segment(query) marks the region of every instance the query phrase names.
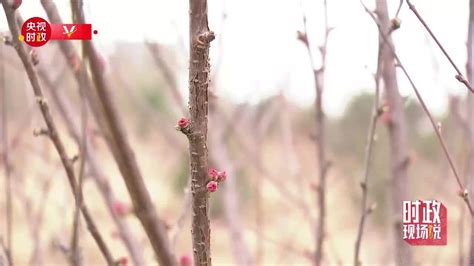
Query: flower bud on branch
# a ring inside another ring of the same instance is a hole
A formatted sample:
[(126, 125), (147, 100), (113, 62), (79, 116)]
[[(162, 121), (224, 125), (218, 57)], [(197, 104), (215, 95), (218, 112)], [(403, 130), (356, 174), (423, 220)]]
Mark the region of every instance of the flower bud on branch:
[(179, 119), (176, 126), (175, 127), (176, 130), (180, 131), (184, 134), (186, 135), (190, 134), (191, 130), (191, 121), (188, 119), (184, 117), (183, 117)]

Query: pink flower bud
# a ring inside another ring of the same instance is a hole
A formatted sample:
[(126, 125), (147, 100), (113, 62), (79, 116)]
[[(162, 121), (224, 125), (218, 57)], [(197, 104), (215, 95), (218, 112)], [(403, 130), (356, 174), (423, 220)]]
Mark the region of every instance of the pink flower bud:
[(217, 191), (218, 185), (219, 184), (215, 181), (211, 181), (207, 184), (207, 188), (209, 192), (213, 192)]
[(182, 117), (184, 118), (180, 118), (178, 121), (178, 127), (182, 129), (187, 127), (190, 123), (189, 119)]
[(190, 256), (186, 255), (182, 255), (181, 257), (180, 255), (179, 261), (179, 265), (182, 266), (190, 266), (192, 265), (192, 261)]
[(116, 265), (123, 266), (127, 266), (128, 264), (128, 258), (126, 257), (122, 257), (118, 259), (116, 263), (118, 264)]
[(11, 6), (14, 10), (18, 9), (21, 5), (22, 4), (22, 0), (13, 0)]
[(112, 206), (114, 213), (119, 216), (125, 216), (131, 212), (131, 209), (129, 205), (123, 202), (117, 201), (115, 201)]
[(110, 235), (111, 235), (111, 238), (116, 240), (121, 238), (120, 237), (120, 236), (119, 232), (115, 231), (112, 231)]
[(227, 171), (219, 171), (217, 175), (217, 180), (218, 182), (225, 181), (227, 177), (226, 172)]
[(209, 168), (208, 170), (208, 174), (210, 179), (215, 181), (217, 179), (218, 175), (219, 172), (214, 168)]
[(32, 49), (30, 52), (30, 57), (33, 64), (34, 65), (36, 66), (39, 62), (39, 58), (38, 53), (35, 49)]
[(69, 57), (69, 62), (73, 71), (76, 72), (78, 72), (80, 69), (80, 61), (77, 55), (74, 54)]

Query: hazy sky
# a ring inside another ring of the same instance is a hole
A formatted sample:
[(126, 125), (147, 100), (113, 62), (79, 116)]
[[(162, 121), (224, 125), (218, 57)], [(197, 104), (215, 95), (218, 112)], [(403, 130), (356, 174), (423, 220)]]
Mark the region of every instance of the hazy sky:
[[(211, 57), (214, 64), (220, 55), (222, 60), (218, 81), (220, 96), (239, 102), (247, 101), (254, 102), (283, 90), (290, 100), (307, 106), (313, 103), (315, 94), (311, 69), (305, 48), (296, 38), (296, 31), (302, 29), (302, 9), (307, 14), (310, 41), (316, 52), (322, 36), (322, 0), (208, 0), (210, 28), (217, 33), (218, 38), (211, 46)], [(373, 90), (372, 74), (375, 70), (377, 51), (377, 29), (357, 0), (328, 0), (329, 12), (329, 25), (335, 27), (329, 39), (326, 87), (324, 102), (329, 115), (340, 115), (349, 99), (363, 90)], [(141, 42), (145, 39), (155, 39), (167, 45), (181, 45), (187, 42), (188, 13), (187, 0), (136, 0), (132, 1), (118, 0), (85, 0), (87, 18), (100, 33), (94, 37), (100, 48), (108, 47), (116, 40)], [(437, 113), (446, 109), (446, 99), (449, 94), (465, 95), (466, 88), (454, 79), (455, 72), (405, 4), (400, 14), (403, 26), (393, 34), (399, 56), (419, 87), (429, 107)], [(468, 4), (467, 0), (446, 1), (442, 0), (412, 0), (459, 67), (465, 70)], [(25, 18), (33, 16), (45, 16), (38, 0), (25, 0), (20, 10)], [(183, 50), (180, 80), (184, 93), (187, 81), (185, 54)], [(403, 95), (413, 95), (412, 90), (405, 78), (400, 74), (400, 88)], [(64, 17), (68, 19), (70, 11), (68, 0), (56, 0)], [(399, 1), (389, 1), (390, 12), (395, 13)], [(5, 17), (1, 15), (0, 26), (2, 30), (6, 29)], [(319, 54), (315, 52), (315, 61), (319, 64)], [(221, 20), (224, 9), (228, 18)], [(365, 1), (371, 8), (375, 1)]]

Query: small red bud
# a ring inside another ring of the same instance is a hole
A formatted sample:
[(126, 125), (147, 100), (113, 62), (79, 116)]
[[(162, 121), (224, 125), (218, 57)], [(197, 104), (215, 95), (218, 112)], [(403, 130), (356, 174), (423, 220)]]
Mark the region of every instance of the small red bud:
[(12, 5), (11, 3), (11, 7), (15, 10), (18, 9), (21, 5), (22, 4), (22, 0), (13, 0)]
[(226, 172), (224, 171), (219, 171), (217, 174), (217, 180), (218, 182), (225, 181), (227, 177)]
[(80, 63), (79, 59), (77, 55), (74, 54), (69, 57), (69, 64), (70, 64), (72, 69), (74, 72), (78, 72), (80, 69)]
[(211, 181), (207, 184), (207, 188), (209, 192), (213, 192), (217, 191), (218, 185), (219, 184), (215, 181)]
[(119, 232), (115, 231), (112, 231), (111, 234), (110, 233), (112, 239), (116, 239), (116, 240), (120, 238), (120, 236)]
[(131, 211), (131, 209), (129, 205), (125, 203), (119, 201), (115, 201), (112, 207), (115, 214), (119, 216), (124, 216), (130, 213)]
[(39, 59), (38, 52), (34, 49), (33, 48), (30, 52), (30, 57), (33, 64), (35, 66), (39, 63)]
[(218, 175), (219, 172), (214, 168), (209, 168), (208, 170), (208, 174), (210, 179), (215, 181), (217, 179)]
[(178, 127), (182, 129), (185, 128), (190, 124), (190, 120), (188, 119), (183, 117), (184, 118), (180, 118), (178, 121)]
[(126, 257), (122, 257), (118, 259), (116, 263), (117, 265), (122, 266), (127, 266), (128, 264), (128, 258)]
[(310, 185), (310, 189), (313, 191), (317, 191), (315, 192), (319, 191), (320, 187), (318, 183), (314, 182), (311, 182)]
[(180, 255), (179, 262), (180, 266), (190, 266), (192, 265), (192, 261), (190, 256), (188, 255), (182, 255), (181, 257)]
[(392, 121), (392, 114), (391, 116), (390, 112), (383, 112), (381, 116), (380, 117), (381, 122), (385, 125), (387, 125), (391, 123)]

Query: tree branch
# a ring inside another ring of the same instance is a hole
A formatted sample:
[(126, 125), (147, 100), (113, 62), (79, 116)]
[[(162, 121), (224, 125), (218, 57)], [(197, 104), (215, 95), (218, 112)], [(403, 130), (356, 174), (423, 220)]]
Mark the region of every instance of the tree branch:
[[(1, 0), (12, 36), (13, 45), (24, 66), (38, 104), (45, 122), (48, 128), (49, 136), (53, 143), (61, 159), (63, 165), (65, 169), (72, 192), (76, 201), (78, 200), (76, 179), (73, 167), (58, 133), (56, 125), (52, 117), (47, 101), (44, 97), (42, 89), (35, 69), (32, 62), (25, 49), (24, 44), (19, 41), (19, 33), (14, 9), (9, 5), (7, 0)], [(105, 259), (109, 265), (113, 264), (112, 256), (98, 230), (85, 204), (81, 204), (81, 210), (89, 230)]]
[(360, 183), (362, 191), (361, 212), (361, 216), (359, 222), (358, 231), (355, 246), (355, 251), (353, 264), (356, 266), (361, 265), (361, 262), (359, 258), (360, 252), (360, 248), (364, 231), (364, 227), (366, 219), (373, 210), (372, 208), (368, 206), (369, 180), (370, 173), (373, 154), (373, 149), (375, 142), (375, 136), (377, 125), (378, 118), (380, 117), (381, 112), (383, 112), (379, 105), (380, 89), (380, 82), (381, 70), (380, 65), (381, 61), (380, 54), (382, 45), (379, 40), (379, 52), (377, 72), (374, 77), (375, 83), (375, 88), (374, 101), (367, 139), (366, 153), (365, 158), (364, 179)]
[[(98, 54), (92, 42), (92, 41), (83, 40), (82, 44), (85, 55), (88, 59), (92, 77), (96, 88), (96, 92), (105, 117), (104, 121), (108, 128), (110, 136), (107, 138), (107, 142), (113, 154), (124, 179), (126, 186), (131, 197), (136, 216), (140, 221), (151, 243), (158, 261), (162, 265), (176, 265), (177, 262), (169, 244), (165, 225), (159, 218), (143, 179), (133, 151), (127, 137), (116, 107), (113, 101), (110, 85), (103, 72)], [(79, 23), (85, 23), (85, 19), (82, 7), (82, 0), (71, 0), (71, 6), (73, 11), (73, 15), (78, 19)]]
[(191, 182), (192, 204), (193, 215), (192, 220), (192, 232), (194, 260), (194, 265), (212, 265), (211, 260), (210, 237), (209, 204), (209, 193), (206, 187), (208, 180), (207, 124), (208, 114), (208, 90), (210, 69), (209, 58), (209, 49), (210, 43), (215, 37), (213, 32), (209, 30), (207, 14), (207, 0), (189, 0), (189, 7), (190, 31), (189, 33), (190, 43), (189, 74), (189, 110), (191, 121), (192, 133), (188, 134), (191, 169)]
[(445, 56), (458, 74), (455, 77), (458, 81), (462, 83), (472, 92), (474, 92), (474, 90), (471, 86), (469, 81), (464, 77), (460, 70), (456, 65), (443, 46), (440, 42), (436, 37), (428, 25), (421, 16), (415, 7), (411, 2), (410, 0), (406, 0), (407, 3), (409, 7), (420, 22), (427, 31), (432, 38), (436, 43)]
[(366, 11), (371, 17), (374, 21), (379, 31), (379, 35), (387, 45), (386, 45), (396, 61), (397, 66), (401, 69), (407, 78), (413, 90), (425, 113), (429, 119), (432, 126), (441, 145), (444, 154), (448, 161), (450, 167), (454, 175), (457, 184), (459, 188), (459, 194), (466, 204), (472, 217), (474, 217), (474, 213), (469, 199), (469, 194), (467, 189), (463, 185), (459, 177), (458, 173), (442, 136), (441, 137), (441, 132), (438, 126), (426, 105), (418, 89), (411, 78), (406, 69), (399, 58), (392, 45), (388, 40), (376, 18), (365, 5), (361, 2), (364, 7)]
[(321, 67), (317, 69), (314, 63), (312, 50), (310, 46), (307, 30), (306, 17), (303, 11), (304, 32), (298, 32), (298, 39), (303, 42), (307, 50), (313, 72), (316, 94), (315, 104), (316, 114), (316, 139), (315, 137), (317, 151), (318, 165), (318, 175), (319, 181), (317, 194), (318, 208), (318, 220), (316, 226), (316, 250), (314, 256), (314, 262), (316, 266), (318, 266), (322, 264), (324, 250), (323, 248), (326, 226), (326, 178), (330, 163), (327, 161), (325, 137), (326, 137), (325, 118), (323, 107), (324, 77), (326, 65), (326, 61), (328, 38), (331, 31), (328, 25), (328, 19), (327, 0), (324, 0), (324, 27), (325, 33), (323, 43), (319, 50), (321, 54)]

